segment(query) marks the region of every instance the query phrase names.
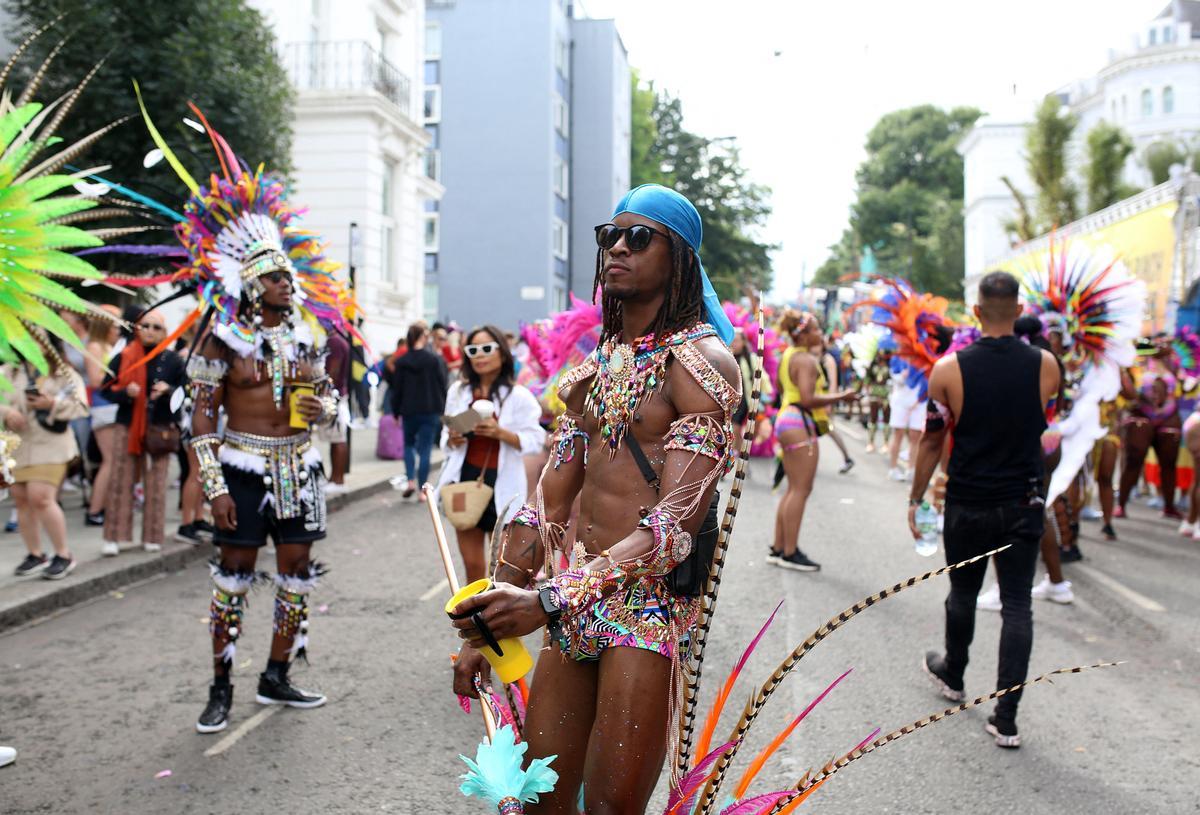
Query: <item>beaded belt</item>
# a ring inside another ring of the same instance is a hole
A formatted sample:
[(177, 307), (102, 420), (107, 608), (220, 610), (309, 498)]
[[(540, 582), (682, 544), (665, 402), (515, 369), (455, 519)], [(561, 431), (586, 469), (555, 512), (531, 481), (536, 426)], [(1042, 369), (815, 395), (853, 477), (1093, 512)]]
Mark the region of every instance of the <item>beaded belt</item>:
[(273, 503), (276, 517), (282, 519), (297, 517), (303, 513), (302, 501), (311, 502), (314, 497), (310, 480), (310, 470), (320, 465), (321, 458), (307, 431), (284, 437), (271, 437), (226, 430), (219, 456), (222, 463), (236, 469), (262, 475), (263, 485), (268, 491), (263, 504)]

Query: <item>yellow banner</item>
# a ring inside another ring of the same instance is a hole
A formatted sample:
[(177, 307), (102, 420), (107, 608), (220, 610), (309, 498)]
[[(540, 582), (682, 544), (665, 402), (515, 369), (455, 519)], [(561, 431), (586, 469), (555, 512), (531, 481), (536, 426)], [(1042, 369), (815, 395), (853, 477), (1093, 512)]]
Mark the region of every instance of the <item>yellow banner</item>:
[[(1165, 329), (1175, 253), (1175, 230), (1173, 220), (1177, 207), (1176, 202), (1171, 201), (1090, 232), (1072, 234), (1066, 239), (1071, 242), (1080, 242), (1094, 250), (1106, 245), (1124, 262), (1132, 274), (1145, 282), (1147, 290), (1147, 306), (1142, 330), (1147, 334)], [(1014, 256), (1002, 265), (1004, 269), (1020, 276), (1023, 269), (1041, 267), (1046, 263), (1047, 250), (1042, 248)]]

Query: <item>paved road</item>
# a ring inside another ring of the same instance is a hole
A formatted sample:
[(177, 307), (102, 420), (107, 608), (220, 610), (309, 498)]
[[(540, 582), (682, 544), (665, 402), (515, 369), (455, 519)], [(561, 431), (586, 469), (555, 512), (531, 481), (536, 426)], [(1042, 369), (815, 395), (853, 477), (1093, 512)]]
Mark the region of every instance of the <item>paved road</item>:
[[(20, 748), (19, 763), (0, 771), (0, 811), (7, 813), (124, 812), (468, 813), (486, 811), (460, 799), (457, 753), (471, 751), (480, 738), (477, 718), (463, 714), (448, 693), (449, 655), (455, 644), (439, 610), (444, 597), (423, 508), (389, 492), (332, 516), (332, 538), (318, 552), (334, 568), (314, 604), (312, 668), (297, 671), (302, 684), (327, 691), (332, 703), (316, 711), (269, 710), (253, 703), (255, 677), (266, 657), (272, 603), (268, 591), (254, 597), (239, 650), (233, 725), (224, 735), (199, 736), (192, 725), (205, 700), (207, 577), (199, 564), (0, 638), (0, 742)], [(1200, 545), (1173, 538), (1168, 527), (1142, 508), (1120, 526), (1121, 543), (1104, 544), (1086, 527), (1084, 568), (1069, 567), (1080, 599), (1072, 608), (1038, 604), (1033, 666), (1036, 671), (1106, 659), (1129, 659), (1129, 664), (1094, 675), (1070, 677), (1027, 693), (1022, 709), (1023, 750), (1002, 753), (983, 732), (984, 711), (970, 711), (870, 755), (835, 778), (805, 806), (815, 813), (1175, 813), (1199, 811), (1200, 759), (1193, 736), (1200, 722), (1200, 614), (1195, 598)], [(826, 567), (818, 576), (783, 572), (762, 562), (774, 518), (767, 463), (756, 466), (742, 510), (707, 665), (708, 694), (779, 599), (785, 608), (745, 671), (759, 683), (786, 652), (826, 619), (881, 586), (927, 569), (933, 561), (916, 557), (901, 525), (905, 487), (883, 480), (884, 464), (852, 441), (861, 462), (850, 476), (838, 476), (828, 447), (803, 533), (805, 550)], [(870, 610), (814, 651), (768, 706), (750, 747), (763, 743), (829, 681), (850, 666), (855, 671), (805, 723), (774, 761), (760, 789), (781, 788), (878, 727), (890, 730), (942, 707), (917, 667), (922, 650), (939, 645), (945, 583), (934, 582)], [(993, 683), (999, 617), (981, 612), (967, 691), (984, 694)]]

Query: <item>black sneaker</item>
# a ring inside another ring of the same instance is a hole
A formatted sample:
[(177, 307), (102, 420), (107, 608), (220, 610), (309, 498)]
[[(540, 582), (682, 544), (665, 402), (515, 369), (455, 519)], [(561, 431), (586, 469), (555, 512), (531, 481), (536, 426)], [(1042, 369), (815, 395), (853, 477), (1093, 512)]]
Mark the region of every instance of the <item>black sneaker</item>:
[(847, 458), (844, 463), (839, 469), (839, 474), (846, 474), (851, 471), (855, 464), (854, 460)]
[(961, 681), (956, 688), (951, 681), (945, 665), (945, 660), (938, 652), (930, 651), (925, 654), (922, 664), (922, 668), (944, 698), (953, 702), (962, 702), (965, 698), (965, 693)]
[(105, 514), (103, 510), (95, 513), (89, 512), (85, 513), (85, 526), (92, 527), (100, 527), (104, 526), (105, 520)]
[(29, 554), (16, 568), (14, 574), (20, 578), (35, 576), (46, 569), (50, 561), (43, 555), (35, 555)]
[(233, 685), (228, 683), (221, 684), (213, 683), (209, 690), (209, 700), (196, 725), (197, 731), (201, 733), (214, 733), (224, 730), (228, 724), (228, 716), (232, 703)]
[(74, 570), (76, 563), (73, 558), (65, 558), (55, 555), (48, 566), (42, 574), (43, 579), (56, 580), (63, 579)]
[(273, 674), (269, 672), (263, 672), (260, 677), (256, 699), (258, 703), (266, 705), (284, 705), (297, 708), (306, 709), (319, 707), (325, 704), (327, 700), (323, 694), (309, 692), (295, 687), (290, 683), (286, 674)]
[(798, 549), (790, 555), (780, 555), (774, 564), (784, 568), (798, 571), (811, 572), (820, 571), (821, 565), (811, 560), (801, 551)]
[(1117, 541), (1117, 533), (1110, 522), (1102, 527), (1101, 531), (1106, 540), (1111, 541)]
[(1016, 749), (1020, 747), (1021, 743), (1020, 737), (1014, 721), (1001, 720), (996, 715), (992, 715), (988, 719), (984, 729), (994, 737), (997, 746), (1008, 749)]
[(192, 525), (193, 529), (202, 539), (207, 537), (210, 541), (217, 531), (214, 526), (206, 521), (202, 520), (197, 520)]
[(1078, 562), (1084, 558), (1076, 545), (1070, 548), (1064, 548), (1060, 547), (1060, 558), (1062, 563)]
[(202, 544), (203, 540), (200, 536), (194, 524), (185, 524), (180, 526), (174, 536), (174, 540), (184, 543), (195, 545)]

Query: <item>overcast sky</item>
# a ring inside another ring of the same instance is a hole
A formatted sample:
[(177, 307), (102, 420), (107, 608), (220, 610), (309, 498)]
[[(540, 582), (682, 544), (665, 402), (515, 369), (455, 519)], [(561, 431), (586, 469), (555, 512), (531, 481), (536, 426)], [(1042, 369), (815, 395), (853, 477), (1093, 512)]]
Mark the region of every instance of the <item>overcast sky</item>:
[(843, 230), (854, 195), (854, 173), (862, 158), (866, 133), (883, 113), (926, 102), (941, 106), (972, 105), (1003, 119), (1026, 119), (1039, 97), (1077, 79), (1090, 76), (1106, 64), (1110, 49), (1128, 50), (1133, 35), (1170, 3), (1166, 0), (914, 0), (734, 0), (582, 0), (589, 17), (615, 17), (633, 68), (682, 98), (686, 127), (708, 137), (736, 136), (745, 162), (755, 179), (773, 187), (774, 214), (764, 237), (783, 246), (775, 259), (775, 295), (788, 298), (798, 287), (803, 267), (811, 277)]

